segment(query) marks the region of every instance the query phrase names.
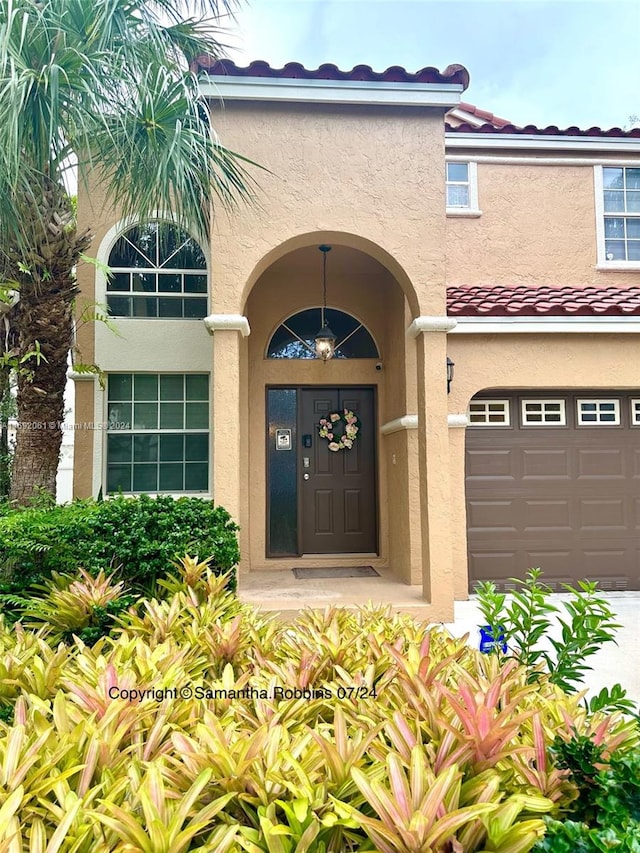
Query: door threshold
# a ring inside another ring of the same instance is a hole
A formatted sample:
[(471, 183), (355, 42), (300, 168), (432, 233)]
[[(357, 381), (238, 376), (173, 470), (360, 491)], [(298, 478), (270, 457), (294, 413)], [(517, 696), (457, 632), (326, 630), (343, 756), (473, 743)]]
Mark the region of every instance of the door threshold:
[(343, 559), (359, 559), (363, 558), (378, 559), (380, 555), (376, 553), (366, 552), (334, 553), (323, 553), (306, 553), (300, 556), (298, 559), (308, 559), (317, 560), (320, 558), (328, 560)]

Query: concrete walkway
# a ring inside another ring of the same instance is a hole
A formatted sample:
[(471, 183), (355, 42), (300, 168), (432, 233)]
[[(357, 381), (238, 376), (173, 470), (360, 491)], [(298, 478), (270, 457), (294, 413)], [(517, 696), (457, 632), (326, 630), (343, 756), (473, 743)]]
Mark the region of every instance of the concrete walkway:
[[(277, 611), (286, 619), (293, 619), (302, 608), (324, 608), (329, 605), (347, 606), (362, 605), (368, 602), (391, 604), (394, 609), (410, 613), (420, 620), (424, 605), (421, 587), (402, 584), (392, 573), (380, 570), (380, 577), (330, 579), (296, 580), (289, 569), (274, 569), (249, 573), (239, 577), (239, 594), (242, 601), (258, 606), (267, 611)], [(629, 697), (640, 705), (640, 592), (609, 593), (610, 604), (622, 626), (616, 634), (617, 644), (609, 643), (587, 662), (593, 668), (585, 677), (584, 687), (593, 693), (619, 682), (627, 691)], [(478, 625), (482, 622), (475, 601), (472, 596), (470, 600), (455, 602), (455, 622), (444, 625), (456, 636), (470, 635), (469, 642), (477, 648), (479, 643)], [(553, 597), (559, 602), (569, 596), (558, 594)]]

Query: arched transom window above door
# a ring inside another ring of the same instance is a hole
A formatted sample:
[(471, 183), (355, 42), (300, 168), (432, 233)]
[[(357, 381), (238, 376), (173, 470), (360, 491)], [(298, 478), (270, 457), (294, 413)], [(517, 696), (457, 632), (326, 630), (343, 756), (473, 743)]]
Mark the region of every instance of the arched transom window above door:
[(120, 235), (109, 254), (108, 261), (112, 274), (107, 283), (107, 303), (111, 314), (118, 317), (203, 319), (208, 313), (208, 287), (206, 259), (202, 248), (187, 232), (168, 222), (151, 221), (135, 225)]
[[(316, 359), (315, 338), (319, 329), (324, 326), (321, 307), (307, 309), (292, 315), (280, 325), (271, 338), (266, 357), (284, 359)], [(358, 319), (347, 313), (336, 309), (326, 308), (325, 313), (326, 323), (336, 335), (336, 346), (334, 358), (380, 358), (378, 348), (370, 332)]]

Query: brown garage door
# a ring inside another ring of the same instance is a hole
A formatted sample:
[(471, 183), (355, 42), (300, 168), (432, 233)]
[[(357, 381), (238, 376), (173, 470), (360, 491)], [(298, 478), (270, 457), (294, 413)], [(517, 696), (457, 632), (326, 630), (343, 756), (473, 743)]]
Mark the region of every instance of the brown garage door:
[(477, 396), (470, 402), (470, 424), (466, 432), (466, 486), (470, 590), (479, 580), (491, 580), (503, 589), (510, 589), (509, 577), (523, 577), (528, 568), (541, 567), (545, 581), (553, 587), (585, 578), (598, 580), (604, 590), (640, 589), (640, 392), (608, 393), (600, 389), (568, 392), (494, 392)]

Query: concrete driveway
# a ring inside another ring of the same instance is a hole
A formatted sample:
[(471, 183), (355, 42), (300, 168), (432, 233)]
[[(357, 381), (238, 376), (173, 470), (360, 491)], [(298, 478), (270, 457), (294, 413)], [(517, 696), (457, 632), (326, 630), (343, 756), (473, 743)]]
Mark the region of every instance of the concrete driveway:
[[(616, 614), (616, 621), (622, 624), (616, 635), (617, 644), (611, 643), (607, 644), (587, 662), (593, 670), (585, 675), (584, 687), (589, 689), (589, 693), (597, 693), (603, 687), (610, 687), (619, 682), (627, 691), (628, 697), (640, 705), (640, 592), (616, 592), (607, 595), (611, 608)], [(455, 623), (445, 625), (455, 636), (461, 636), (466, 633), (470, 634), (469, 642), (478, 648), (479, 636), (478, 626), (481, 619), (475, 599), (472, 595), (469, 601), (455, 602)], [(557, 593), (554, 597), (558, 604), (569, 596)]]

